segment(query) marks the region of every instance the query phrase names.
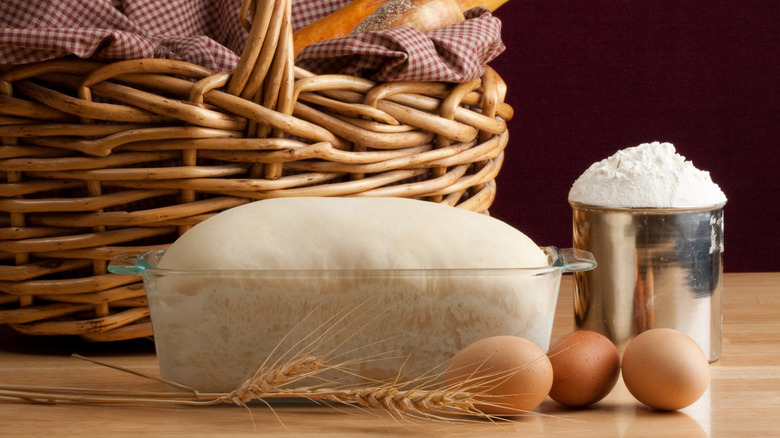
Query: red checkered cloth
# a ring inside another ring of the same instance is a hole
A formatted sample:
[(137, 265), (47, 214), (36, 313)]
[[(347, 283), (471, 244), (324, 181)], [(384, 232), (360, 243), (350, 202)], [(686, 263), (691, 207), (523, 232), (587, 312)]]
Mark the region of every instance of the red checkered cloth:
[[(239, 15), (241, 0), (1, 0), (0, 5), (0, 64), (24, 64), (74, 55), (78, 57), (109, 61), (125, 59), (148, 58), (180, 59), (218, 71), (227, 71), (236, 67), (248, 34), (240, 24)], [(486, 10), (476, 9), (468, 12), (466, 22), (423, 34), (409, 28), (367, 33), (312, 45), (299, 56), (297, 64), (318, 74), (341, 73), (371, 77), (383, 81), (403, 80), (466, 81), (482, 74), (482, 66), (504, 50), (500, 37), (501, 23)], [(298, 29), (338, 9), (351, 0), (293, 0), (293, 30)]]
[(480, 77), (484, 72), (483, 66), (505, 50), (501, 37), (501, 22), (485, 8), (475, 8), (466, 12), (466, 21), (423, 33), (411, 28), (402, 28), (365, 32), (311, 45), (302, 51), (296, 61), (298, 65), (316, 74), (338, 73), (371, 78), (378, 81), (390, 81), (407, 80), (464, 82)]
[(114, 60), (144, 58), (182, 59), (220, 72), (234, 68), (239, 59), (237, 55), (245, 43), (246, 33), (239, 23), (240, 0), (1, 0), (0, 5), (0, 64), (21, 64), (59, 58), (69, 55), (100, 60)]
[(316, 20), (326, 16), (348, 3), (352, 0), (293, 0), (292, 7), (292, 26), (294, 31), (307, 25)]

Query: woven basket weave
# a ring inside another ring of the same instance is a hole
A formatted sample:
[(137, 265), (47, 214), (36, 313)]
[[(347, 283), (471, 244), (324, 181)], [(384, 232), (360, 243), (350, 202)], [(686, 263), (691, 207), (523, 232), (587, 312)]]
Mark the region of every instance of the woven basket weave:
[(495, 178), (500, 168), (508, 136), (505, 122), (513, 111), (504, 101), (505, 84), (489, 66), (481, 79), (462, 84), (427, 82), (376, 83), (362, 78), (339, 75), (315, 75), (293, 66), (289, 0), (244, 1), (241, 17), (256, 15), (245, 23), (251, 35), (235, 71), (218, 74), (197, 65), (172, 60), (144, 59), (107, 63), (71, 58), (20, 66), (0, 66), (0, 212), (0, 322), (29, 335), (77, 335), (93, 341), (113, 341), (153, 336), (144, 291), (138, 276), (107, 273), (107, 262), (116, 255), (164, 247), (193, 225), (221, 211), (256, 200), (288, 196), (396, 196), (428, 200), (480, 212), (486, 211), (495, 197)]

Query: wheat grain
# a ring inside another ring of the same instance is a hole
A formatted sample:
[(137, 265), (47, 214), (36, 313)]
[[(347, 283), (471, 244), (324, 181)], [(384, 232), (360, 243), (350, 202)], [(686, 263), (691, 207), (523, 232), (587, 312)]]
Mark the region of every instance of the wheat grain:
[(274, 369), (267, 371), (260, 371), (245, 381), (237, 388), (227, 395), (218, 398), (219, 401), (225, 401), (229, 400), (234, 403), (241, 405), (245, 405), (252, 400), (259, 400), (271, 394), (283, 392), (283, 386), (285, 385), (313, 375), (319, 372), (326, 367), (322, 359), (316, 356), (304, 356), (282, 365)]
[[(378, 382), (366, 379), (366, 387), (340, 387), (337, 378), (324, 379), (321, 374), (326, 371), (335, 371), (343, 375), (358, 376), (350, 367), (356, 363), (384, 359), (383, 354), (359, 358), (344, 358), (340, 363), (328, 363), (343, 358), (344, 352), (337, 352), (344, 342), (327, 351), (320, 352), (326, 338), (342, 330), (353, 330), (356, 334), (380, 317), (373, 313), (374, 306), (366, 304), (335, 314), (313, 332), (298, 340), (290, 350), (281, 353), (274, 359), (269, 357), (248, 377), (229, 393), (200, 393), (195, 389), (163, 379), (99, 361), (75, 355), (79, 359), (163, 383), (182, 392), (151, 392), (96, 389), (18, 386), (14, 385), (0, 385), (0, 398), (25, 402), (53, 404), (62, 403), (93, 405), (99, 404), (152, 406), (157, 405), (175, 405), (204, 406), (220, 404), (231, 404), (247, 407), (252, 400), (267, 404), (273, 399), (284, 398), (304, 399), (331, 405), (346, 405), (364, 408), (377, 408), (399, 417), (419, 417), (451, 421), (449, 414), (493, 420), (498, 419), (481, 411), (475, 405), (484, 406), (489, 403), (479, 389), (498, 383), (509, 376), (512, 371), (470, 377), (455, 385), (447, 386), (441, 382), (440, 365), (412, 380), (400, 381), (401, 369), (395, 380), (390, 382)], [(309, 378), (321, 379), (320, 385), (294, 386)], [(348, 322), (344, 327), (336, 328), (343, 321)]]

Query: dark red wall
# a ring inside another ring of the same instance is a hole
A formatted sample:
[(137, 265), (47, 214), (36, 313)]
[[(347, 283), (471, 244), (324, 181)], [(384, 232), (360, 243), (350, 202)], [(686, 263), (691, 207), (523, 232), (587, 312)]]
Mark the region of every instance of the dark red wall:
[(724, 267), (726, 271), (777, 271), (780, 264), (775, 258), (780, 242), (780, 158), (780, 4), (777, 0), (689, 1), (596, 0), (578, 1), (549, 0), (511, 0), (494, 13), (502, 20), (506, 52), (491, 64), (509, 84), (508, 101), (516, 111), (509, 125), (510, 137), (504, 167), (498, 179), (498, 195), (490, 213), (522, 230), (541, 245), (571, 246), (571, 212), (566, 198), (571, 184), (589, 165), (627, 147), (655, 140), (670, 142), (699, 169), (708, 170), (726, 194)]

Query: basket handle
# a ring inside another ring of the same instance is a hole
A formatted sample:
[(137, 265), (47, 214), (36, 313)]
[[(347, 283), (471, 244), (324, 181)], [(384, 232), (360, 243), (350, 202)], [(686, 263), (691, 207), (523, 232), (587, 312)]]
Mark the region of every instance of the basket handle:
[(262, 85), (268, 78), (281, 76), (281, 72), (292, 69), (292, 57), (285, 53), (292, 50), (291, 0), (243, 0), (240, 15), (241, 24), (249, 31), (248, 39), (226, 90), (228, 93), (248, 99), (252, 99), (262, 89)]

